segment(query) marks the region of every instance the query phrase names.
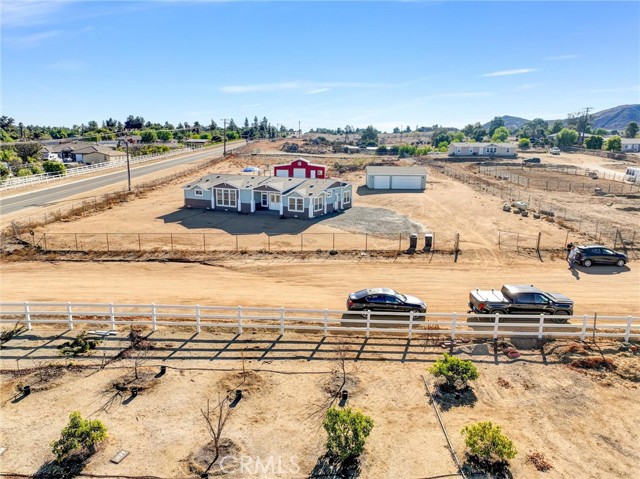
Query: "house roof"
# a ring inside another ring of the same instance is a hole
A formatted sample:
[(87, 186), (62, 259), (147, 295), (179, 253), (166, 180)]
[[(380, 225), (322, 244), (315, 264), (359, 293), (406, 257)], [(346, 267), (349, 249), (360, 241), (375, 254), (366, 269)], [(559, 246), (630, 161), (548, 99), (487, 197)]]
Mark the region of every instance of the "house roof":
[(459, 147), (470, 147), (476, 146), (480, 147), (491, 146), (517, 147), (517, 144), (513, 143), (508, 143), (480, 142), (471, 143), (467, 142), (453, 142), (450, 146)]
[(426, 176), (427, 172), (426, 168), (421, 166), (366, 166), (366, 175), (419, 175)]
[(640, 138), (634, 138), (626, 139), (628, 138), (624, 138), (620, 140), (622, 144), (639, 144), (640, 142)]
[(183, 189), (192, 189), (196, 187), (203, 189), (208, 189), (215, 186), (224, 184), (237, 189), (254, 189), (260, 187), (269, 187), (284, 194), (295, 193), (308, 197), (318, 196), (329, 188), (338, 185), (343, 186), (348, 183), (333, 179), (317, 179), (291, 178), (271, 176), (252, 176), (242, 175), (212, 174), (201, 178), (197, 181), (184, 186)]
[(89, 146), (82, 148), (73, 150), (73, 154), (85, 154), (98, 153), (103, 154), (107, 156), (122, 156), (126, 153), (109, 148), (100, 146), (93, 146)]
[(300, 161), (304, 163), (308, 166), (313, 166), (325, 168), (327, 167), (324, 165), (312, 163), (310, 161), (306, 160), (303, 158), (298, 158), (288, 163), (273, 165), (273, 168), (282, 167), (293, 166), (297, 166), (293, 164), (299, 161)]

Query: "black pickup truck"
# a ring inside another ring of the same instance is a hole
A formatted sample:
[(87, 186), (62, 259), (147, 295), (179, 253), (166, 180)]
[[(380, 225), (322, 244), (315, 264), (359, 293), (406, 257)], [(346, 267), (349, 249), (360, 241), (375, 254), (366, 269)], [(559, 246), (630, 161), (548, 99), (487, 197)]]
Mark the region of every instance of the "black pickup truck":
[(483, 314), (511, 314), (534, 315), (544, 314), (557, 316), (553, 319), (558, 323), (566, 323), (568, 320), (567, 316), (573, 315), (573, 300), (559, 293), (547, 293), (531, 285), (505, 285), (499, 290), (474, 290), (470, 292), (469, 301), (470, 313)]

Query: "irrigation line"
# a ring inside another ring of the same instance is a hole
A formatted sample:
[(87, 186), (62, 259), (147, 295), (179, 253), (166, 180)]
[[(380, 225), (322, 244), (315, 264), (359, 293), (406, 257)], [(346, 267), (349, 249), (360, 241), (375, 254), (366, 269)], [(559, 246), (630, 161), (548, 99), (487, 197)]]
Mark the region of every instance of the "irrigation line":
[(447, 442), (448, 447), (459, 472), (463, 479), (467, 479), (464, 473), (461, 465), (454, 450), (438, 409), (436, 402), (434, 399), (424, 375), (422, 375), (423, 382), (437, 416), (438, 420)]

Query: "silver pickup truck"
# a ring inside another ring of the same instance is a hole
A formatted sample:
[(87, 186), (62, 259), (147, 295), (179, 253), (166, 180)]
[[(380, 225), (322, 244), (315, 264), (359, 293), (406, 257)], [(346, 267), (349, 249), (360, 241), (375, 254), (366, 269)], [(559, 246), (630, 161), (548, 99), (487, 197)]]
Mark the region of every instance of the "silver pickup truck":
[(545, 292), (531, 285), (505, 285), (499, 290), (481, 290), (477, 289), (470, 292), (469, 299), (470, 313), (483, 314), (491, 314), (548, 315), (554, 315), (554, 321), (558, 323), (566, 323), (568, 320), (567, 316), (573, 315), (573, 300), (559, 293), (551, 293)]

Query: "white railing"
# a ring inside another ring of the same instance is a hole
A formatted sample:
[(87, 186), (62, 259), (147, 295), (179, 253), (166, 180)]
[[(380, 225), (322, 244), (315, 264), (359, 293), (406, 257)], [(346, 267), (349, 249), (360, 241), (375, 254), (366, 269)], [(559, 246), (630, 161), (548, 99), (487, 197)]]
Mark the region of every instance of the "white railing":
[[(105, 325), (114, 332), (118, 326), (139, 325), (149, 327), (154, 331), (159, 327), (193, 327), (198, 334), (204, 328), (220, 330), (232, 330), (241, 335), (245, 329), (276, 330), (282, 335), (288, 330), (316, 332), (325, 336), (333, 332), (350, 332), (364, 334), (367, 338), (372, 333), (397, 333), (409, 337), (440, 337), (455, 340), (457, 336), (500, 337), (530, 337), (534, 338), (571, 337), (583, 340), (593, 338), (619, 338), (627, 341), (640, 338), (640, 316), (574, 315), (570, 316), (518, 315), (480, 315), (449, 313), (384, 313), (374, 312), (356, 313), (349, 311), (322, 309), (309, 309), (184, 305), (130, 304), (98, 303), (62, 303), (16, 302), (12, 303), (0, 303), (0, 324), (23, 324), (30, 330), (37, 324), (61, 324), (72, 330), (77, 325)], [(557, 318), (568, 319), (569, 323), (555, 323)]]
[[(88, 174), (98, 171), (124, 166), (127, 164), (126, 157), (122, 159), (67, 169), (65, 173), (53, 175), (49, 174), (40, 174), (23, 177), (14, 177), (6, 179), (0, 186), (0, 191), (5, 190), (9, 190), (58, 180), (71, 177)], [(157, 159), (164, 158), (168, 158), (194, 150), (191, 148), (181, 148), (165, 153), (155, 153), (147, 155), (135, 157), (130, 157), (130, 164), (133, 165), (143, 163)]]

